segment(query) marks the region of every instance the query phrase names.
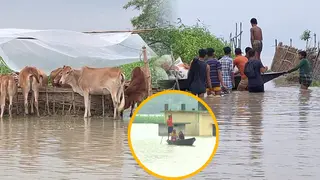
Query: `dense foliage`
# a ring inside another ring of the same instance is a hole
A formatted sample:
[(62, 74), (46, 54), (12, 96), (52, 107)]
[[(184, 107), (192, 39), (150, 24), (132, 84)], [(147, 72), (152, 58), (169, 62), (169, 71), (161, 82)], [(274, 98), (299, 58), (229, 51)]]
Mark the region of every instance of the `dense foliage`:
[(170, 15), (169, 16), (166, 14), (170, 14), (170, 4), (167, 0), (131, 0), (123, 7), (128, 10), (129, 6), (142, 12), (139, 16), (133, 18), (131, 21), (135, 29), (147, 29), (152, 28), (152, 31), (144, 32), (139, 34), (158, 55), (168, 54), (172, 51), (175, 57), (180, 56), (184, 62), (189, 63), (197, 54), (199, 48), (206, 48), (211, 47), (216, 50), (216, 56), (223, 56), (223, 47), (229, 44), (211, 34), (205, 25), (198, 23), (192, 26), (187, 26), (182, 23), (180, 18), (178, 23), (170, 24)]

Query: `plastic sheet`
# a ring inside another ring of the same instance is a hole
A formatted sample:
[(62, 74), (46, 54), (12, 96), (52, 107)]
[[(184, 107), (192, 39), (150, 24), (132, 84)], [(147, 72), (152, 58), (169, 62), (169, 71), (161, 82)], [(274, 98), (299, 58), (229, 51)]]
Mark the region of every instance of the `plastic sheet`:
[(0, 55), (7, 66), (14, 71), (19, 71), (26, 66), (35, 66), (49, 74), (53, 70), (64, 65), (68, 65), (75, 68), (81, 68), (82, 66), (97, 67), (113, 67), (140, 61), (142, 57), (142, 47), (146, 45), (147, 51), (147, 55), (149, 59), (157, 56), (155, 52), (147, 46), (146, 42), (137, 34), (133, 34), (129, 32), (119, 33), (88, 34), (80, 32), (61, 30), (41, 30), (19, 29), (0, 29)]

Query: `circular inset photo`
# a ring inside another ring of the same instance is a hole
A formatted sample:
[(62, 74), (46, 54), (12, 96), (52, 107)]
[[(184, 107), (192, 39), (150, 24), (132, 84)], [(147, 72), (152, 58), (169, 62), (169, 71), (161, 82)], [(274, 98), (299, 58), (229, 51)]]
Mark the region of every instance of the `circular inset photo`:
[(129, 124), (128, 131), (128, 140), (131, 152), (134, 158), (141, 167), (150, 174), (158, 178), (165, 179), (182, 179), (192, 177), (201, 171), (210, 163), (218, 148), (219, 136), (218, 124), (214, 114), (209, 106), (201, 99), (188, 92), (173, 90), (166, 90), (153, 95), (148, 98), (140, 104), (134, 112)]

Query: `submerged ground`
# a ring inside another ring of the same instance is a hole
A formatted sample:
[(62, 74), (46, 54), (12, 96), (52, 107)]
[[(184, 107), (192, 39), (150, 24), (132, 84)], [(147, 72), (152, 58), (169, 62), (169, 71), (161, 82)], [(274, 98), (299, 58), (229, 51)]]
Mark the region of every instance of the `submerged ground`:
[[(205, 99), (216, 114), (219, 123), (220, 133), (219, 147), (216, 156), (207, 168), (192, 179), (206, 178), (215, 179), (288, 179), (297, 180), (320, 179), (318, 168), (320, 160), (320, 133), (319, 129), (320, 103), (320, 88), (313, 88), (305, 92), (300, 92), (298, 87), (276, 87), (273, 82), (268, 82), (265, 94), (252, 94), (236, 92), (228, 96), (217, 98)], [(127, 144), (127, 122), (114, 121), (110, 119), (93, 119), (85, 122), (82, 117), (77, 118), (66, 118), (14, 119), (5, 119), (0, 122), (0, 179), (117, 179), (154, 179), (140, 168), (132, 157)]]

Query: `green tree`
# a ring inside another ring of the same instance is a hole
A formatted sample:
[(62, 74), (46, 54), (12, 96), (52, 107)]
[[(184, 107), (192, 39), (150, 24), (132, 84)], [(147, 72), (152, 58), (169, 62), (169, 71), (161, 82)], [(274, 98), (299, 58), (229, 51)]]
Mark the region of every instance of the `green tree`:
[(308, 47), (309, 41), (311, 38), (311, 31), (307, 29), (307, 30), (304, 31), (300, 37), (300, 39), (306, 42), (306, 50)]
[(168, 24), (170, 20), (171, 10), (169, 0), (132, 0), (123, 6), (124, 9), (132, 8), (141, 12), (138, 16), (132, 18), (131, 21), (132, 24), (135, 29), (140, 29), (155, 28), (163, 26)]
[(191, 26), (187, 26), (183, 24), (181, 19), (179, 17), (177, 23), (170, 23), (171, 15), (171, 9), (170, 5), (169, 0), (132, 0), (123, 7), (127, 9), (131, 7), (137, 10), (141, 11), (140, 15), (136, 17), (132, 18), (131, 23), (137, 29), (150, 28), (154, 29), (152, 31), (144, 32), (139, 34), (158, 55), (168, 54), (172, 51), (175, 57), (181, 56), (182, 60), (185, 62), (190, 62), (197, 54), (198, 48), (206, 48), (211, 47), (215, 49), (217, 57), (223, 55), (222, 49), (227, 43), (211, 34), (204, 24), (200, 24), (200, 20), (196, 25)]

